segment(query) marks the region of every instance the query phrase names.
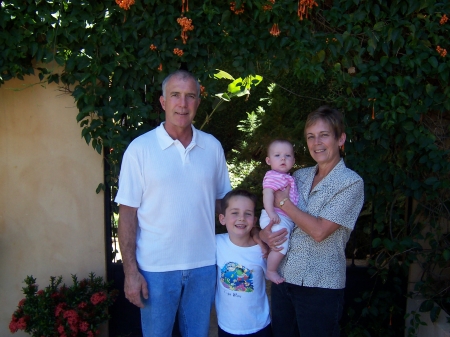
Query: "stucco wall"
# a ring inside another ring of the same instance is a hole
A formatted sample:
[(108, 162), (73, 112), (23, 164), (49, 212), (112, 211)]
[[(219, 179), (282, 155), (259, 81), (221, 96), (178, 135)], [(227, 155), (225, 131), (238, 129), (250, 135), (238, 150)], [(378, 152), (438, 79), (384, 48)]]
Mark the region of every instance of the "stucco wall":
[[(80, 278), (86, 277), (90, 271), (105, 277), (104, 213), (103, 204), (103, 194), (96, 194), (95, 189), (103, 178), (102, 157), (81, 139), (81, 130), (76, 121), (77, 110), (73, 99), (69, 94), (59, 91), (56, 84), (40, 86), (37, 77), (31, 76), (22, 81), (13, 79), (0, 87), (0, 284), (0, 336), (11, 336), (8, 327), (13, 312), (22, 296), (23, 279), (28, 275), (33, 275), (42, 289), (47, 285), (50, 276), (62, 275), (67, 283), (71, 283), (71, 274), (76, 274)], [(19, 331), (15, 336), (29, 336)]]

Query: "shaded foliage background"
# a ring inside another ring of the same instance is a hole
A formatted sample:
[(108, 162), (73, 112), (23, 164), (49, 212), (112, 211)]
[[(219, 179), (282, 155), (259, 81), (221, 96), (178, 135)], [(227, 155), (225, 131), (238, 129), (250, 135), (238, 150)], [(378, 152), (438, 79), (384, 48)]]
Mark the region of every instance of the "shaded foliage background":
[[(421, 308), (435, 319), (441, 308), (448, 309), (450, 243), (448, 239), (448, 171), (448, 112), (450, 108), (449, 61), (442, 49), (448, 48), (450, 3), (445, 0), (375, 0), (367, 1), (351, 0), (319, 1), (306, 20), (298, 20), (297, 2), (285, 0), (270, 1), (256, 0), (236, 1), (232, 11), (229, 1), (189, 1), (189, 11), (183, 14), (192, 20), (194, 29), (188, 32), (187, 44), (183, 44), (178, 19), (181, 15), (181, 0), (139, 0), (126, 12), (113, 1), (51, 1), (17, 0), (0, 2), (0, 84), (37, 72), (43, 83), (55, 81), (74, 97), (79, 111), (77, 120), (82, 128), (82, 135), (100, 154), (104, 148), (110, 170), (105, 183), (115, 191), (122, 152), (132, 139), (156, 126), (164, 117), (159, 107), (160, 84), (163, 78), (182, 64), (198, 76), (208, 93), (198, 114), (197, 123), (202, 122), (216, 94), (223, 91), (223, 84), (210, 76), (218, 69), (224, 69), (235, 77), (258, 74), (265, 78), (262, 84), (253, 89), (248, 101), (233, 99), (225, 110), (217, 113), (206, 128), (222, 141), (233, 171), (247, 174), (235, 182), (251, 189), (257, 189), (266, 168), (262, 164), (265, 145), (271, 138), (286, 137), (296, 144), (297, 165), (311, 164), (302, 139), (304, 118), (307, 113), (326, 102), (341, 109), (345, 114), (347, 126), (346, 163), (364, 178), (366, 202), (355, 233), (369, 242), (355, 254), (370, 255), (373, 288), (358, 299), (362, 309), (352, 314), (346, 331), (350, 335), (395, 336), (403, 331), (402, 324), (404, 309), (398, 300), (408, 295), (404, 281), (412, 264), (420, 265), (423, 274), (414, 291), (427, 297)], [(277, 23), (281, 34), (273, 37), (269, 30)], [(55, 63), (64, 68), (62, 75), (54, 72)], [(408, 332), (412, 335), (417, 332), (416, 319)], [(267, 93), (268, 83), (279, 84)], [(183, 51), (182, 57), (174, 53), (175, 47)], [(238, 15), (236, 9), (245, 9)]]

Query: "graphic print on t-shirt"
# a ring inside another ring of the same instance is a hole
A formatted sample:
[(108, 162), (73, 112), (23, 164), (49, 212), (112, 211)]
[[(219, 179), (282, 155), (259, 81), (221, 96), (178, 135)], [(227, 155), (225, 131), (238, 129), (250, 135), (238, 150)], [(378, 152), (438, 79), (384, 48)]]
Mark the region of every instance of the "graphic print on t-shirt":
[(250, 270), (244, 266), (241, 265), (234, 262), (228, 262), (222, 267), (221, 271), (221, 275), (220, 282), (224, 287), (233, 291), (242, 292), (254, 292), (253, 277), (252, 270)]

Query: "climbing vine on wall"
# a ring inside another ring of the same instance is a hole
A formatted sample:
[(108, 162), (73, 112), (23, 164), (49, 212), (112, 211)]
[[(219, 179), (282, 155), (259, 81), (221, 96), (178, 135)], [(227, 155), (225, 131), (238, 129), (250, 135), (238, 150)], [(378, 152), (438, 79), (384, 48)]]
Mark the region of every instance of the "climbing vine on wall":
[[(384, 284), (396, 272), (404, 274), (413, 261), (424, 267), (423, 281), (416, 289), (442, 305), (450, 298), (444, 280), (428, 283), (438, 278), (434, 271), (449, 267), (450, 249), (442, 223), (448, 219), (448, 113), (450, 106), (449, 22), (450, 2), (434, 0), (335, 0), (310, 1), (270, 0), (203, 1), (197, 0), (117, 0), (67, 1), (12, 0), (0, 2), (0, 86), (13, 78), (21, 78), (29, 74), (38, 74), (41, 81), (58, 83), (74, 97), (79, 111), (77, 121), (82, 128), (82, 137), (99, 152), (108, 149), (106, 156), (111, 168), (108, 183), (115, 184), (122, 154), (130, 140), (157, 125), (163, 118), (157, 100), (162, 79), (181, 65), (196, 74), (208, 95), (206, 104), (222, 89), (212, 76), (219, 69), (225, 69), (237, 78), (260, 73), (265, 79), (298, 78), (306, 82), (327, 83), (327, 100), (344, 111), (348, 125), (347, 129), (346, 162), (364, 177), (366, 189), (366, 208), (372, 212), (374, 272)], [(371, 318), (362, 330), (378, 323), (377, 331), (389, 335), (390, 315), (398, 314), (387, 296), (382, 302), (374, 293), (362, 299), (368, 309), (361, 314), (359, 322)], [(55, 71), (55, 64), (63, 68), (61, 75)], [(286, 124), (298, 124), (302, 122), (290, 119)], [(444, 286), (435, 287), (441, 281)]]

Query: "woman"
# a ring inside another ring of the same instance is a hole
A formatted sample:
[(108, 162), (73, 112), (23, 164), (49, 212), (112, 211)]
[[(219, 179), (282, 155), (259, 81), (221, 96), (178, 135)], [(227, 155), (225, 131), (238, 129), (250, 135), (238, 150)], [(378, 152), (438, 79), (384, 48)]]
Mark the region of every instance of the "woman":
[[(300, 197), (296, 206), (289, 199), (289, 187), (275, 193), (275, 206), (282, 208), (296, 225), (289, 240), (289, 249), (280, 266), (280, 274), (286, 281), (280, 284), (272, 284), (271, 302), (272, 306), (272, 325), (275, 337), (299, 336), (304, 337), (339, 336), (339, 321), (342, 314), (346, 271), (345, 247), (363, 204), (364, 195), (363, 182), (360, 176), (346, 167), (339, 153), (346, 139), (342, 114), (336, 110), (323, 106), (308, 115), (305, 126), (305, 136), (310, 154), (317, 163), (314, 167), (303, 168), (293, 174)], [(284, 230), (271, 233), (271, 225), (260, 232), (260, 236), (272, 249), (279, 250), (277, 246), (286, 240)]]

